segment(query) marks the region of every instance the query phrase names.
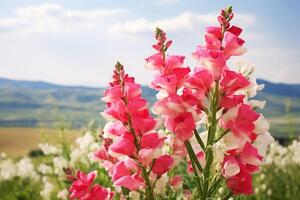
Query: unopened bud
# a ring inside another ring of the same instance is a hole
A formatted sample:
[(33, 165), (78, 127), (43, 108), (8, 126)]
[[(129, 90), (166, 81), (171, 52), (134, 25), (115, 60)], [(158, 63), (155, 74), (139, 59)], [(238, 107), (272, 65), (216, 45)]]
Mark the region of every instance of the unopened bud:
[(118, 72), (122, 70), (123, 70), (123, 66), (118, 60), (116, 64), (115, 63), (115, 68), (117, 71)]
[(232, 20), (234, 16), (234, 13), (230, 13), (229, 18), (229, 20)]
[(228, 6), (226, 9), (226, 10), (228, 14), (232, 13), (232, 6)]
[(224, 24), (226, 21), (226, 19), (222, 16), (218, 16), (218, 20), (220, 24)]

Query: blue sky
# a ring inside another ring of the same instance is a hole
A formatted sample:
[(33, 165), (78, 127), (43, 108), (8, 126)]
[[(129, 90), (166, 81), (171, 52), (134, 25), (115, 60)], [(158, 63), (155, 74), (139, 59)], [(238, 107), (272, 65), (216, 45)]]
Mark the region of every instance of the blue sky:
[(8, 1), (0, 0), (0, 77), (30, 80), (42, 80), (60, 84), (98, 86), (106, 85), (112, 73), (114, 63), (119, 60), (124, 64), (128, 72), (136, 77), (137, 81), (147, 85), (152, 78), (150, 72), (144, 68), (144, 58), (152, 54), (153, 33), (154, 27), (158, 25), (165, 29), (175, 44), (169, 53), (186, 55), (187, 64), (193, 68), (196, 64), (191, 58), (190, 54), (198, 44), (203, 44), (203, 31), (206, 26), (217, 24), (216, 17), (220, 9), (228, 5), (233, 5), (236, 15), (233, 23), (240, 26), (245, 30), (242, 36), (246, 41), (246, 47), (248, 51), (241, 59), (246, 59), (255, 65), (257, 77), (266, 79), (275, 82), (300, 83), (299, 75), (300, 71), (300, 44), (299, 40), (300, 14), (300, 1), (294, 0), (242, 0), (238, 1), (202, 0), (116, 0), (112, 1), (100, 0), (22, 0)]

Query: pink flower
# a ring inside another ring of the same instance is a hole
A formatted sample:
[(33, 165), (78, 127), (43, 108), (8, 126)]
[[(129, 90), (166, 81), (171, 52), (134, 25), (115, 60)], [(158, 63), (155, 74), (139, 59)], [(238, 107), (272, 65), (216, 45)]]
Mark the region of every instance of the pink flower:
[(137, 84), (132, 81), (133, 82), (125, 82), (123, 89), (124, 96), (128, 99), (126, 100), (131, 100), (136, 98), (140, 98), (141, 96), (142, 91), (141, 89), (141, 85), (139, 84)]
[(233, 26), (230, 27), (227, 31), (228, 31), (237, 36), (239, 36), (241, 34), (242, 30), (242, 29), (238, 27), (233, 25)]
[(102, 135), (106, 138), (115, 138), (124, 134), (128, 133), (128, 129), (124, 126), (122, 122), (118, 121), (117, 121), (110, 123), (106, 123), (106, 124), (103, 131), (104, 131), (104, 135)]
[(112, 87), (106, 90), (104, 96), (101, 100), (107, 103), (110, 103), (115, 102), (120, 100), (121, 94), (122, 93), (121, 88), (120, 86), (115, 86), (113, 87)]
[(139, 174), (140, 169), (136, 162), (133, 159), (129, 158), (125, 158), (125, 159), (120, 161), (114, 165), (112, 172), (112, 180), (115, 186), (122, 186), (127, 188), (131, 190), (135, 190), (140, 189), (144, 187), (143, 179)]
[(129, 133), (125, 133), (127, 134), (124, 134), (114, 143), (109, 147), (110, 152), (123, 155), (132, 156), (135, 152), (134, 137)]
[(180, 188), (181, 184), (182, 186), (183, 180), (182, 176), (177, 175), (177, 176), (172, 177), (170, 181), (169, 182), (170, 185), (175, 188)]
[(202, 91), (206, 92), (210, 89), (211, 89), (213, 81), (214, 81), (213, 78), (212, 73), (208, 70), (201, 68), (196, 68), (193, 74), (190, 76), (186, 82), (186, 85), (190, 88), (200, 90), (204, 90)]
[(159, 176), (160, 176), (170, 170), (171, 167), (173, 163), (173, 158), (171, 156), (167, 155), (163, 155), (161, 156), (155, 160), (154, 164), (152, 168), (152, 172), (158, 175)]
[(146, 61), (145, 67), (152, 70), (163, 70), (163, 57), (161, 53), (157, 53), (145, 59)]
[(90, 194), (89, 195), (85, 200), (109, 200), (113, 198), (114, 194), (113, 192), (112, 192), (108, 189), (104, 188), (99, 185), (96, 184), (91, 190)]
[(86, 175), (84, 172), (78, 171), (77, 171), (76, 175), (76, 179), (72, 184), (70, 188), (70, 194), (71, 192), (70, 199), (75, 199), (77, 198), (81, 200), (88, 198), (92, 184), (97, 175), (97, 173), (96, 171), (90, 172), (90, 173)]
[(153, 112), (156, 114), (162, 115), (173, 116), (177, 114), (186, 110), (183, 104), (183, 102), (182, 97), (176, 94), (169, 94), (169, 96), (160, 100), (154, 104), (153, 108)]
[(167, 92), (171, 93), (175, 93), (176, 88), (177, 86), (178, 80), (175, 74), (166, 75), (164, 74), (159, 74), (155, 76), (154, 75), (154, 80), (152, 81), (150, 86), (154, 89), (161, 90), (165, 90)]
[(252, 181), (252, 177), (244, 165), (240, 165), (240, 172), (236, 175), (228, 179), (227, 184), (228, 188), (230, 188), (234, 195), (244, 194), (248, 195), (253, 193)]
[[(184, 89), (182, 93), (183, 104), (186, 106), (192, 107), (195, 108), (195, 111), (199, 111), (197, 110), (198, 108), (200, 109), (204, 107), (203, 104), (204, 99), (205, 101), (206, 95), (204, 90), (199, 90), (184, 88)], [(195, 106), (197, 107), (194, 107)]]
[(141, 150), (139, 152), (139, 158), (141, 162), (144, 166), (149, 166), (152, 161), (157, 158), (162, 154), (162, 152), (161, 148), (164, 142), (165, 138), (166, 137), (160, 138), (159, 135), (156, 133), (149, 133), (144, 135), (143, 135), (140, 142), (140, 146)]
[(150, 165), (154, 159), (158, 158), (162, 154), (162, 150), (158, 148), (145, 148), (140, 150), (138, 155), (139, 157), (140, 162), (144, 165), (142, 166), (150, 166)]
[(206, 48), (211, 49), (220, 49), (221, 45), (221, 39), (222, 35), (221, 31), (221, 27), (207, 27), (206, 30), (205, 36)]
[(192, 114), (189, 112), (184, 112), (177, 115), (178, 116), (171, 117), (167, 117), (165, 121), (165, 125), (171, 132), (175, 133), (176, 137), (179, 139), (184, 141), (189, 139), (192, 137), (194, 128), (195, 128), (195, 123)]
[(242, 134), (246, 133), (250, 138), (255, 128), (254, 121), (256, 121), (260, 115), (252, 109), (249, 105), (243, 103), (238, 106), (239, 107), (234, 107), (230, 109), (221, 117), (220, 122), (221, 126), (225, 129), (229, 129), (235, 134)]
[(250, 83), (248, 79), (246, 77), (239, 73), (233, 71), (227, 70), (225, 70), (221, 81), (220, 84), (225, 95), (230, 95), (237, 91), (242, 89), (250, 85)]
[(224, 108), (225, 109), (229, 109), (238, 105), (242, 103), (244, 98), (245, 98), (245, 95), (233, 95), (227, 96), (227, 95), (225, 96), (221, 99), (220, 106)]
[(127, 158), (125, 159), (120, 161), (115, 164), (113, 170), (112, 177), (112, 181), (114, 182), (120, 178), (127, 175), (132, 175), (134, 173), (138, 172), (139, 170), (137, 163), (132, 159), (131, 158)]
[(228, 31), (224, 33), (224, 55), (227, 60), (230, 56), (236, 56), (241, 55), (247, 50), (241, 45), (243, 45), (245, 41), (240, 38), (236, 35)]
[(259, 155), (258, 151), (253, 145), (248, 142), (245, 143), (244, 147), (240, 153), (239, 151), (240, 160), (245, 163), (255, 166), (259, 166), (261, 165), (262, 157), (263, 156)]
[(160, 136), (156, 133), (150, 133), (143, 135), (140, 142), (140, 146), (142, 149), (147, 148), (161, 148), (163, 144), (165, 139), (167, 138), (165, 137), (158, 137)]
[(70, 198), (71, 200), (75, 199), (84, 200), (93, 200), (97, 199), (98, 200), (109, 200), (113, 198), (114, 193), (107, 189), (102, 187), (101, 186), (97, 184), (93, 185), (93, 181), (94, 181), (97, 175), (96, 171), (92, 172), (90, 172), (87, 176), (84, 172), (78, 171), (77, 170), (76, 178), (74, 182), (72, 184), (70, 188)]
[(135, 175), (127, 175), (120, 178), (115, 181), (114, 184), (116, 186), (122, 186), (130, 190), (135, 190), (142, 189), (144, 186), (144, 184), (141, 177), (139, 175), (133, 174)]
[(103, 116), (103, 117), (109, 120), (115, 120), (113, 119), (119, 120), (123, 122), (126, 122), (128, 120), (128, 116), (126, 112), (126, 106), (124, 102), (120, 100), (121, 101), (119, 101), (112, 103), (109, 104), (106, 110), (100, 114)]
[(193, 57), (201, 63), (205, 69), (207, 69), (211, 71), (214, 77), (214, 79), (219, 79), (222, 73), (225, 68), (225, 58), (222, 50), (211, 49), (207, 49), (207, 48), (202, 46), (198, 46), (195, 53), (193, 53)]
[(226, 156), (224, 159), (223, 163), (222, 164), (222, 174), (226, 177), (231, 177), (238, 174), (240, 172), (240, 168), (238, 160), (235, 157), (231, 156)]
[(174, 70), (174, 69), (182, 67), (182, 66), (184, 63), (185, 56), (179, 55), (168, 55), (166, 59), (166, 67), (168, 71)]
[(151, 117), (148, 111), (148, 110), (143, 113), (147, 115), (148, 116), (143, 117), (137, 116), (132, 116), (131, 121), (132, 119), (132, 125), (135, 131), (138, 135), (141, 135), (148, 132), (153, 130), (155, 127), (157, 123), (157, 121)]

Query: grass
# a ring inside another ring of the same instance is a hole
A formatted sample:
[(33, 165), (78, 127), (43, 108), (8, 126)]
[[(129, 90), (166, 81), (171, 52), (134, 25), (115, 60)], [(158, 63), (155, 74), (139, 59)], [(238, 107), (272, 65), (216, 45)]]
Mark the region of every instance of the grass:
[[(18, 128), (12, 127), (14, 128), (0, 128), (0, 153), (5, 152), (8, 156), (13, 157), (17, 157), (26, 155), (32, 150), (38, 148), (38, 143), (42, 142), (46, 142), (52, 144), (57, 142), (60, 136), (59, 130), (55, 129), (45, 128), (22, 128), (16, 127)], [(83, 130), (71, 130), (66, 133), (66, 137), (70, 142), (74, 142), (77, 137), (80, 136)]]

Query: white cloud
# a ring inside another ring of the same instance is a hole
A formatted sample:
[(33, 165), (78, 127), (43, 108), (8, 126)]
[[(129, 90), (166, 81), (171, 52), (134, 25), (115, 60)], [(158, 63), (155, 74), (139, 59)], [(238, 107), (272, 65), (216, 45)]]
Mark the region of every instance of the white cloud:
[[(106, 85), (111, 75), (112, 68), (116, 60), (120, 60), (125, 65), (128, 72), (136, 77), (138, 82), (149, 83), (151, 78), (144, 67), (144, 58), (152, 53), (151, 45), (154, 41), (151, 34), (157, 25), (167, 31), (174, 42), (174, 46), (170, 49), (171, 53), (187, 55), (187, 62), (191, 67), (196, 65), (189, 56), (197, 44), (203, 44), (203, 31), (206, 26), (217, 24), (216, 13), (208, 13), (200, 14), (186, 11), (174, 16), (168, 17), (163, 13), (156, 19), (137, 17), (125, 9), (69, 9), (57, 4), (43, 4), (38, 6), (25, 6), (17, 8), (11, 17), (0, 17), (0, 52), (2, 56), (0, 62), (1, 69), (0, 76), (23, 79), (29, 79), (42, 80), (65, 84)], [(290, 82), (299, 82), (297, 76), (299, 69), (299, 51), (293, 50), (289, 47), (282, 47), (278, 41), (272, 41), (267, 30), (258, 33), (256, 16), (250, 13), (237, 13), (232, 24), (238, 25), (245, 29), (242, 38), (246, 39), (246, 46), (249, 51), (245, 56), (257, 65), (257, 76), (272, 80)], [(147, 37), (136, 37), (141, 35)]]
[[(152, 32), (157, 26), (163, 28), (169, 32), (173, 32), (192, 31), (199, 27), (201, 25), (216, 24), (217, 20), (216, 18), (217, 14), (198, 14), (191, 12), (185, 12), (178, 15), (178, 16), (151, 21), (143, 18), (132, 20), (127, 21), (124, 23), (119, 23), (114, 25), (110, 30), (111, 33), (116, 33), (139, 34), (147, 32)], [(244, 27), (254, 25), (256, 20), (255, 16), (251, 14), (239, 14), (237, 22), (234, 24), (242, 24)]]
[(279, 47), (279, 45), (273, 42), (273, 45), (271, 41), (260, 44), (249, 46), (247, 54), (245, 56), (255, 63), (258, 77), (266, 78), (267, 80), (271, 80), (276, 82), (299, 83), (299, 76), (298, 78), (299, 70), (299, 52), (293, 47)]
[(22, 33), (43, 32), (57, 33), (64, 32), (77, 31), (95, 28), (105, 22), (105, 19), (110, 18), (117, 16), (123, 15), (129, 12), (128, 10), (124, 9), (106, 9), (84, 10), (80, 10), (64, 9), (61, 5), (57, 4), (44, 4), (36, 6), (30, 6), (20, 7), (15, 10), (15, 15), (10, 18), (0, 18), (0, 32), (9, 32), (13, 31)]

